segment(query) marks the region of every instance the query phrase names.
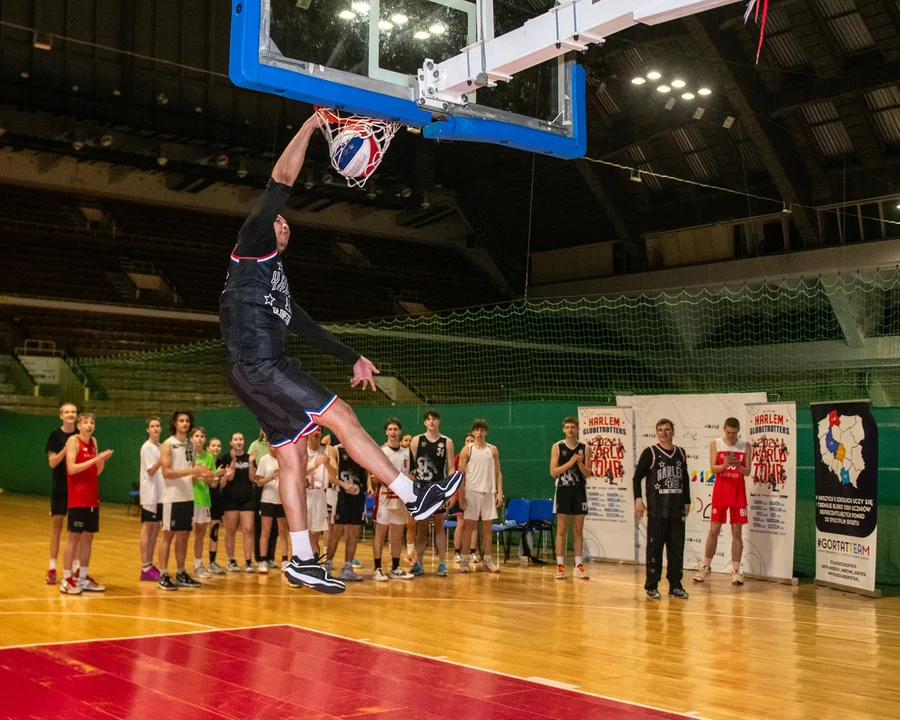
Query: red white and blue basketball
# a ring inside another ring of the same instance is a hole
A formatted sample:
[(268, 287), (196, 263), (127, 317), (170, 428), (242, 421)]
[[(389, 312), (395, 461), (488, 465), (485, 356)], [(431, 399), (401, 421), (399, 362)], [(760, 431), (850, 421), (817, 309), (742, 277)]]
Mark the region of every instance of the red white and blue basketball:
[(333, 165), (343, 176), (354, 178), (365, 177), (372, 173), (377, 166), (377, 158), (379, 151), (378, 145), (373, 136), (351, 129), (347, 129), (339, 133), (332, 145), (331, 157)]

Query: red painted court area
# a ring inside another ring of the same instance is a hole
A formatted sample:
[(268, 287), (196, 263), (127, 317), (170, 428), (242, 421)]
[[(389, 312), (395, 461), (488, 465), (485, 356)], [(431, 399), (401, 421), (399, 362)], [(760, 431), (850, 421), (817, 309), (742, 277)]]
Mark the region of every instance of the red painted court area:
[(321, 720), (358, 717), (409, 720), (467, 719), (516, 720), (577, 718), (581, 720), (684, 718), (679, 715), (593, 696), (287, 626), (270, 627), (0, 650), (0, 715), (4, 718), (45, 718), (64, 719), (111, 718), (211, 720), (215, 718)]

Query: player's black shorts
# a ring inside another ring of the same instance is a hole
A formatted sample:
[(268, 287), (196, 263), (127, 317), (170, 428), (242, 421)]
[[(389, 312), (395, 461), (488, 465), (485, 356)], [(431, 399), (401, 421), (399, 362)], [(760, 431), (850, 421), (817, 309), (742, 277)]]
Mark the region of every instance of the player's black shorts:
[(335, 402), (337, 396), (303, 371), (297, 359), (284, 356), (276, 359), (261, 359), (231, 363), (227, 370), (227, 379), (235, 394), (256, 417), (260, 426), (268, 435), (270, 446), (278, 447), (310, 434), (318, 427), (315, 421)]
[(261, 502), (259, 508), (260, 517), (270, 517), (274, 519), (284, 518), (286, 515), (282, 504)]
[(171, 532), (191, 531), (193, 526), (193, 518), (194, 502), (191, 500), (169, 503), (163, 503), (162, 512), (162, 529)]
[(65, 516), (67, 513), (68, 507), (67, 503), (68, 501), (67, 494), (51, 494), (50, 511), (50, 516)]
[(587, 515), (587, 495), (585, 483), (579, 483), (574, 485), (557, 487), (555, 501), (555, 512), (558, 514), (575, 515)]
[(143, 507), (141, 507), (141, 522), (144, 523), (161, 522), (162, 520), (163, 512), (162, 503), (158, 503), (154, 511), (148, 511)]
[(90, 508), (80, 507), (78, 508), (68, 508), (68, 531), (71, 533), (97, 533), (99, 530), (99, 507)]
[(224, 512), (224, 501), (222, 498), (221, 492), (217, 489), (213, 489), (211, 493), (211, 520), (213, 521), (222, 520)]
[(239, 511), (256, 512), (256, 506), (252, 498), (246, 501), (224, 500), (222, 508), (223, 512)]
[(343, 491), (339, 491), (337, 497), (334, 518), (334, 525), (363, 525), (365, 520), (365, 515), (366, 493), (362, 489), (358, 495), (351, 495)]

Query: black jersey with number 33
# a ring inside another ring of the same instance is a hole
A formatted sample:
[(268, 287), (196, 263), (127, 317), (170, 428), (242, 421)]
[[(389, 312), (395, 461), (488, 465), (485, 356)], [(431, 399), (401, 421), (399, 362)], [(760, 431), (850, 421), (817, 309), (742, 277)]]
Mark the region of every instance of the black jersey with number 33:
[(416, 450), (416, 479), (422, 482), (435, 482), (443, 479), (446, 473), (447, 455), (447, 446), (448, 438), (442, 435), (434, 442), (429, 441), (426, 435), (422, 434), (419, 438)]

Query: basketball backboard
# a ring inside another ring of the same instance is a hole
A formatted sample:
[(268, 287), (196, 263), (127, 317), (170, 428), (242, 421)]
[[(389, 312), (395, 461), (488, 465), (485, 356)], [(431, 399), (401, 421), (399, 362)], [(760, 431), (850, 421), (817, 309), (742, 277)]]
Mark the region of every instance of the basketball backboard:
[(583, 157), (586, 149), (585, 76), (573, 56), (591, 43), (600, 43), (609, 34), (638, 23), (654, 24), (736, 0), (537, 0), (525, 4), (528, 10), (492, 0), (233, 0), (230, 77), (236, 85), (422, 129), (424, 137), (500, 144), (562, 158)]

